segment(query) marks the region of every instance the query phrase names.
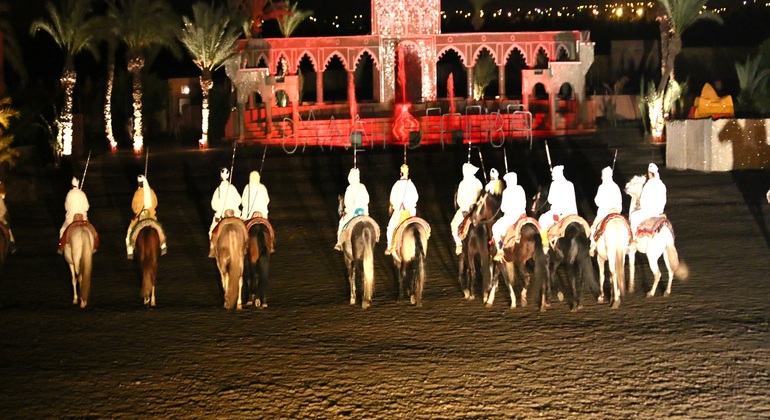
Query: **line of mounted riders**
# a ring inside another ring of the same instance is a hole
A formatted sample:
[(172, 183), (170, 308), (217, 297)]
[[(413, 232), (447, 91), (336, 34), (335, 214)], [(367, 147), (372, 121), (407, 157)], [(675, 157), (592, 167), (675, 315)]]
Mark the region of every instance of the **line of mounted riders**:
[[(613, 170), (609, 167), (602, 169), (602, 181), (594, 200), (598, 208), (596, 217), (592, 225), (578, 215), (574, 185), (564, 177), (564, 166), (556, 166), (551, 169), (552, 179), (551, 187), (541, 187), (533, 198), (528, 215), (526, 196), (514, 172), (507, 173), (501, 182), (492, 172), (490, 182), (483, 190), (475, 174), (479, 169), (467, 162), (463, 168), (464, 178), (458, 188), (456, 202), (458, 209), (451, 225), (460, 261), (459, 279), (466, 299), (473, 299), (477, 267), (481, 272), (484, 303), (490, 307), (493, 303), (500, 276), (504, 279), (511, 295), (511, 309), (516, 307), (516, 290), (523, 307), (529, 300), (539, 300), (540, 310), (546, 311), (560, 266), (567, 272), (564, 288), (569, 295), (569, 304), (572, 311), (580, 310), (582, 290), (587, 284), (600, 303), (605, 301), (604, 282), (605, 263), (609, 266), (612, 308), (618, 308), (625, 291), (625, 256), (629, 257), (629, 291), (634, 291), (635, 255), (637, 251), (646, 254), (655, 279), (646, 296), (654, 296), (661, 276), (657, 261), (663, 256), (669, 277), (664, 296), (670, 295), (673, 276), (684, 280), (688, 274), (687, 267), (679, 258), (675, 247), (673, 226), (664, 213), (666, 201), (666, 188), (654, 163), (649, 164), (647, 176), (635, 176), (625, 185), (625, 192), (631, 196), (629, 220), (621, 214), (622, 200), (620, 189), (613, 180)], [(595, 255), (598, 263), (599, 279), (596, 283), (591, 259)], [(560, 289), (559, 300), (564, 296)]]

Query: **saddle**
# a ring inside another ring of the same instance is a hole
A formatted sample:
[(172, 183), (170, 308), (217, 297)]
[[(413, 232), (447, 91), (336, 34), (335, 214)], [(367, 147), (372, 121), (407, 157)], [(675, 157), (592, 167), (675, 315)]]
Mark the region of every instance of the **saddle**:
[(347, 222), (343, 227), (340, 233), (339, 239), (339, 243), (341, 244), (351, 239), (353, 229), (352, 228), (359, 223), (365, 221), (369, 221), (374, 226), (375, 230), (375, 242), (379, 242), (380, 229), (377, 223), (370, 216), (366, 215), (360, 215), (354, 217)]
[(591, 236), (590, 225), (581, 217), (577, 215), (568, 215), (549, 228), (547, 234), (549, 244), (553, 247), (557, 240), (564, 237), (565, 231), (568, 226), (573, 223), (579, 223), (584, 229), (587, 238)]
[(99, 236), (96, 230), (92, 224), (86, 220), (83, 220), (82, 215), (79, 214), (75, 216), (74, 221), (68, 225), (64, 232), (59, 244), (59, 253), (62, 253), (67, 242), (67, 239), (69, 235), (69, 231), (73, 228), (79, 226), (84, 226), (88, 228), (91, 232), (94, 238), (94, 245), (93, 252), (97, 251), (99, 244)]
[(622, 220), (629, 233), (629, 241), (631, 241), (633, 237), (630, 226), (627, 220), (623, 215), (618, 212), (612, 212), (603, 218), (597, 227), (593, 237), (596, 242), (603, 234), (609, 221), (616, 219)]
[(530, 224), (534, 225), (539, 232), (541, 230), (540, 226), (537, 220), (531, 217), (524, 215), (522, 215), (515, 223), (508, 228), (503, 238), (503, 249), (513, 247), (520, 242), (520, 238), (521, 230), (525, 224)]
[(254, 225), (264, 225), (267, 229), (269, 237), (269, 240), (266, 241), (269, 254), (270, 253), (274, 253), (275, 241), (275, 233), (273, 228), (269, 221), (265, 218), (260, 216), (256, 216), (249, 219), (246, 223), (246, 227), (247, 233)]
[(458, 227), (457, 233), (459, 238), (463, 241), (465, 239), (467, 235), (471, 225), (471, 217), (466, 215)]
[(653, 236), (660, 231), (663, 227), (667, 227), (671, 232), (673, 238), (674, 236), (674, 232), (673, 225), (667, 217), (663, 216), (659, 216), (657, 217), (653, 217), (646, 219), (638, 225), (635, 233), (634, 238), (638, 237), (647, 236)]
[[(130, 243), (133, 248), (135, 245), (136, 239), (140, 231), (145, 227), (150, 227), (154, 228), (158, 232), (159, 238), (161, 244), (166, 244), (166, 236), (161, 224), (156, 220), (148, 217), (139, 220), (134, 224), (131, 230), (129, 237)], [(160, 252), (161, 250), (161, 255), (165, 255), (167, 252), (167, 247), (162, 246)]]
[(431, 230), (430, 225), (423, 219), (419, 217), (415, 216), (411, 216), (400, 223), (394, 230), (392, 240), (391, 249), (396, 249), (400, 248), (403, 233), (407, 226), (411, 224), (419, 224), (422, 228), (427, 234), (426, 240), (430, 238)]

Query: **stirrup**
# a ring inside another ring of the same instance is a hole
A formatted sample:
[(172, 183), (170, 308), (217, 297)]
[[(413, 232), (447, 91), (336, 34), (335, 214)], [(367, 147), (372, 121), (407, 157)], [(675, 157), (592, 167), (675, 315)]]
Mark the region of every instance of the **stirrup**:
[(334, 247), (334, 250), (339, 251), (343, 250), (342, 249), (342, 245), (338, 243), (336, 243)]
[(388, 256), (391, 255), (392, 252), (390, 248), (389, 248), (385, 250), (384, 255)]

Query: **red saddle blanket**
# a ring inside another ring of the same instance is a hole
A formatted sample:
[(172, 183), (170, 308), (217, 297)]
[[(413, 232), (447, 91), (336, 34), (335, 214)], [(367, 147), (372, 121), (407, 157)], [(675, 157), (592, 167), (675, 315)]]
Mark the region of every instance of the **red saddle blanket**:
[[(145, 219), (138, 220), (131, 229), (131, 232), (129, 236), (130, 243), (133, 247), (136, 243), (136, 239), (140, 231), (145, 227), (151, 227), (155, 229), (158, 233), (161, 245), (162, 244), (166, 243), (166, 236), (161, 224), (157, 220), (150, 218), (143, 218)], [(165, 255), (167, 252), (167, 247), (161, 247), (161, 255)]]
[(471, 218), (467, 215), (462, 221), (458, 227), (458, 237), (462, 240), (464, 240), (467, 235), (471, 225)]
[(673, 226), (668, 218), (664, 216), (660, 216), (656, 217), (649, 218), (640, 223), (635, 232), (635, 237), (646, 236), (652, 236), (659, 232), (663, 227), (667, 227), (671, 232), (673, 238), (674, 236), (674, 231)]
[(370, 222), (374, 226), (375, 230), (375, 242), (379, 242), (380, 230), (378, 224), (374, 220), (374, 219), (367, 215), (358, 215), (349, 220), (343, 227), (340, 233), (339, 240), (340, 245), (346, 241), (350, 240), (354, 226), (361, 222), (366, 221)]
[(266, 238), (266, 242), (269, 253), (273, 253), (275, 244), (275, 233), (273, 228), (268, 219), (261, 217), (253, 217), (246, 222), (246, 230), (249, 231), (253, 226), (258, 225), (264, 225), (267, 229), (268, 234), (270, 238)]
[(94, 238), (94, 247), (93, 251), (96, 252), (98, 248), (99, 244), (99, 236), (96, 230), (92, 224), (86, 220), (79, 219), (81, 220), (76, 220), (69, 224), (65, 230), (59, 244), (59, 251), (63, 252), (65, 246), (69, 235), (69, 231), (73, 228), (77, 226), (84, 226), (88, 228), (92, 233)]
[(391, 249), (396, 249), (400, 248), (403, 233), (406, 227), (412, 224), (416, 224), (420, 225), (422, 229), (427, 235), (426, 241), (430, 237), (431, 231), (430, 225), (425, 220), (417, 216), (413, 216), (406, 219), (399, 224), (395, 229), (393, 233), (391, 244)]
[(555, 243), (558, 239), (563, 237), (566, 229), (571, 223), (578, 223), (584, 228), (586, 237), (590, 237), (590, 225), (581, 217), (577, 215), (568, 215), (560, 220), (548, 229), (548, 240), (551, 244)]
[(603, 234), (609, 221), (617, 219), (623, 222), (628, 231), (629, 237), (629, 241), (631, 241), (633, 236), (631, 230), (630, 226), (626, 218), (622, 214), (615, 212), (616, 213), (611, 213), (606, 216), (601, 221), (597, 227), (596, 231), (594, 234), (594, 240), (597, 241)]
[(525, 216), (527, 215), (522, 215), (514, 224), (509, 227), (505, 234), (503, 238), (503, 249), (513, 247), (520, 241), (521, 230), (525, 224), (530, 224), (534, 225), (539, 232), (541, 229), (537, 220), (531, 217)]

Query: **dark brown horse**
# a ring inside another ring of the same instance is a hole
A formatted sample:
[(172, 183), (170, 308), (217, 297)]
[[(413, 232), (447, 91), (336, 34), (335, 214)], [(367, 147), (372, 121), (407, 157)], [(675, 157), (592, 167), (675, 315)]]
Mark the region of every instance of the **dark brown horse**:
[(399, 290), (398, 301), (402, 298), (405, 293), (410, 296), (410, 302), (418, 307), (422, 307), (422, 296), (425, 284), (425, 261), (427, 250), (428, 240), (430, 236), (430, 226), (425, 220), (419, 217), (413, 216), (402, 221), (394, 230), (393, 237), (392, 258), (397, 271)]
[(139, 232), (136, 238), (134, 250), (135, 254), (135, 259), (138, 263), (142, 276), (142, 282), (140, 294), (143, 300), (145, 306), (153, 307), (156, 305), (155, 292), (158, 263), (160, 252), (160, 236), (157, 229), (151, 226), (145, 226)]
[[(548, 271), (548, 264), (546, 256), (543, 250), (539, 226), (534, 219), (524, 217), (509, 228), (509, 233), (505, 236), (503, 250), (504, 256), (502, 261), (495, 264), (496, 274), (501, 272), (510, 292), (511, 303), (510, 308), (516, 308), (516, 298), (515, 291), (517, 278), (522, 279), (520, 298), (522, 307), (526, 307), (528, 298), (540, 298), (540, 310), (545, 311), (547, 304), (545, 297), (549, 292)], [(492, 306), (494, 299), (494, 289), (492, 289), (486, 306)], [(531, 269), (527, 266), (531, 262)]]
[(459, 262), (459, 278), (465, 299), (471, 300), (475, 299), (475, 284), (477, 276), (477, 269), (481, 272), (482, 282), (482, 288), (484, 295), (484, 302), (487, 303), (488, 293), (492, 288), (492, 276), (493, 272), (492, 257), (491, 227), (502, 214), (499, 209), (500, 205), (500, 196), (484, 192), (469, 211), (470, 225), (463, 241), (463, 250)]
[(270, 276), (270, 261), (271, 255), (274, 249), (274, 232), (272, 226), (267, 219), (260, 217), (254, 217), (247, 222), (248, 236), (247, 251), (245, 257), (244, 280), (244, 289), (243, 294), (247, 306), (254, 305), (255, 308), (267, 308), (268, 304), (266, 294), (269, 284)]

